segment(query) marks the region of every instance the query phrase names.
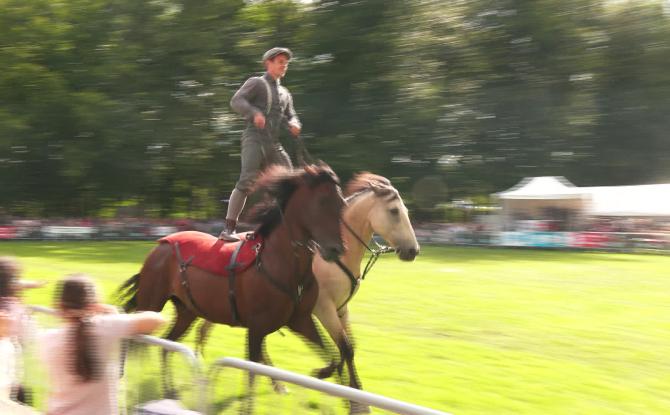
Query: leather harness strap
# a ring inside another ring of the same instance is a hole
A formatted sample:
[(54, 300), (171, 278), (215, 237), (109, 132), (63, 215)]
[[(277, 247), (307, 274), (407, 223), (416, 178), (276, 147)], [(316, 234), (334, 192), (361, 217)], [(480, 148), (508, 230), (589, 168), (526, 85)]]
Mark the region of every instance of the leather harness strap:
[(348, 303), (354, 295), (358, 288), (360, 284), (361, 278), (356, 278), (352, 272), (343, 264), (338, 257), (335, 261), (336, 265), (346, 274), (349, 279), (351, 284), (350, 287), (350, 292), (347, 298), (337, 309), (338, 314), (341, 309), (348, 304)]
[(381, 245), (373, 239), (373, 242), (377, 245), (377, 249), (372, 249), (351, 227), (345, 220), (343, 223), (346, 228), (371, 254), (361, 276), (357, 277), (344, 265), (338, 257), (335, 262), (338, 266), (347, 276), (351, 282), (350, 292), (347, 298), (337, 309), (338, 315), (340, 310), (348, 304), (348, 303), (353, 297), (360, 285), (361, 280), (365, 279), (365, 277), (372, 269), (381, 254), (389, 253), (394, 251), (394, 249), (390, 247)]
[(228, 293), (231, 310), (233, 325), (236, 326), (241, 322), (236, 302), (235, 291), (235, 278), (236, 280), (235, 268), (239, 265), (236, 261), (239, 253), (244, 244), (248, 241), (245, 237), (239, 244), (235, 250), (232, 256), (229, 265), (225, 267), (229, 272), (229, 293)]
[[(236, 278), (235, 270), (242, 263), (237, 263), (237, 258), (243, 246), (250, 238), (244, 238), (236, 248), (231, 257), (230, 263), (225, 267), (229, 274), (229, 289), (228, 296), (231, 307), (232, 321), (232, 326), (237, 326), (241, 324), (240, 315), (236, 304), (235, 289), (235, 282)], [(189, 301), (194, 309), (202, 316), (206, 319), (209, 319), (202, 309), (198, 305), (193, 296), (191, 291), (186, 272), (191, 263), (195, 257), (191, 256), (188, 260), (184, 261), (179, 248), (179, 242), (174, 243), (175, 254), (179, 264), (181, 284), (186, 292)]]
[(190, 285), (187, 278), (186, 271), (195, 257), (191, 256), (188, 260), (184, 261), (179, 248), (179, 242), (174, 243), (175, 254), (179, 264), (180, 275), (181, 279), (181, 284), (184, 289), (191, 304), (194, 309), (200, 314), (207, 319), (206, 315), (203, 311), (198, 305), (193, 297), (190, 289)]
[(299, 281), (296, 291), (292, 291), (291, 289), (274, 278), (263, 266), (261, 258), (261, 254), (260, 252), (256, 259), (256, 268), (272, 285), (292, 299), (296, 306), (298, 305), (304, 292), (311, 287), (314, 282), (314, 278), (309, 278), (305, 283), (305, 276), (309, 271), (302, 275)]

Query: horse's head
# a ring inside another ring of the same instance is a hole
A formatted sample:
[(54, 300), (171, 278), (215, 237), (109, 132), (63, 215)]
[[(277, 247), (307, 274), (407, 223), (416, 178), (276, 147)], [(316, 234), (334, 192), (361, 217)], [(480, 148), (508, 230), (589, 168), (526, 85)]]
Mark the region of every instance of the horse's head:
[(306, 166), (302, 175), (303, 183), (296, 191), (290, 202), (300, 213), (299, 217), (303, 227), (316, 243), (322, 257), (328, 261), (334, 261), (344, 253), (344, 244), (342, 238), (340, 225), (343, 211), (345, 204), (339, 184), (339, 177), (324, 163), (314, 166)]
[[(315, 242), (323, 258), (328, 261), (333, 261), (344, 252), (344, 246), (340, 226), (344, 203), (337, 175), (324, 162), (317, 165), (310, 165), (301, 170), (294, 170), (290, 171), (281, 167), (273, 167), (266, 171), (259, 179), (257, 186), (263, 188), (275, 197), (279, 212), (292, 227), (298, 229), (310, 239)], [(273, 227), (272, 220), (260, 220), (266, 222), (269, 226), (263, 225), (257, 230), (261, 233), (267, 233)]]
[(400, 259), (406, 261), (414, 260), (420, 248), (410, 221), (407, 209), (399, 193), (386, 178), (368, 173), (361, 173), (353, 181), (358, 183), (359, 189), (369, 195), (369, 208), (367, 217), (373, 232), (384, 238), (396, 251)]

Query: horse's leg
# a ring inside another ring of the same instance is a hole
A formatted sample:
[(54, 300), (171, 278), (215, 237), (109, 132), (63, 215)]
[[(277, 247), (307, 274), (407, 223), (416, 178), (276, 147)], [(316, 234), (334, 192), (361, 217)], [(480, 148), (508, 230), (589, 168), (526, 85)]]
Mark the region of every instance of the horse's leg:
[[(289, 328), (307, 340), (309, 345), (319, 353), (323, 357), (327, 360), (331, 354), (326, 347), (322, 335), (318, 330), (311, 314), (301, 314), (295, 316), (288, 324)], [(331, 376), (338, 364), (338, 363), (331, 360), (330, 364), (324, 368), (316, 371), (313, 376), (321, 379)]]
[[(178, 341), (188, 329), (197, 316), (189, 309), (176, 297), (172, 297), (172, 300), (175, 307), (176, 315), (171, 328), (169, 332), (165, 338), (172, 341)], [(164, 380), (163, 378), (165, 395), (170, 398), (176, 398), (177, 393), (172, 384), (171, 368), (170, 368), (167, 350), (163, 349), (162, 352), (162, 357)]]
[(346, 336), (346, 332), (338, 315), (335, 304), (323, 300), (320, 296), (314, 309), (314, 314), (319, 320), (326, 330), (333, 341), (337, 345), (340, 357), (339, 362), (332, 362), (327, 366), (317, 371), (317, 377), (321, 379), (332, 376), (336, 369), (341, 376), (342, 369), (344, 362), (344, 354), (341, 345)]
[(213, 327), (213, 323), (203, 318), (202, 322), (198, 328), (197, 332), (196, 341), (195, 340), (196, 346), (196, 353), (200, 354), (200, 356), (204, 357), (204, 348), (211, 330)]
[[(262, 344), (261, 361), (264, 364), (270, 366), (274, 366), (267, 351), (267, 342), (264, 340)], [(277, 393), (283, 395), (288, 393), (288, 390), (284, 384), (278, 381), (271, 377), (271, 382), (273, 386), (273, 390)]]
[[(354, 347), (351, 341), (352, 335), (350, 324), (348, 318), (349, 315), (347, 306), (345, 306), (339, 319), (343, 328), (344, 326), (344, 335), (338, 344), (343, 357), (346, 362), (348, 370), (350, 387), (358, 389), (362, 389), (362, 385), (357, 373), (354, 362)], [(368, 405), (362, 404), (354, 401), (350, 401), (350, 414), (365, 414), (370, 413), (370, 409)]]
[[(354, 349), (350, 339), (351, 332), (348, 328), (348, 309), (346, 305), (341, 311), (341, 317), (339, 316), (334, 304), (330, 303), (321, 303), (317, 302), (314, 313), (328, 332), (331, 337), (338, 347), (340, 353), (341, 359), (340, 363), (336, 366), (338, 372), (341, 372), (343, 363), (346, 362), (349, 376), (349, 386), (358, 389), (362, 389), (353, 360), (354, 354)], [(354, 414), (365, 413), (369, 413), (369, 406), (350, 401), (350, 413)], [(321, 374), (326, 375), (333, 374), (331, 366), (321, 369)]]
[[(196, 346), (196, 352), (203, 356), (204, 346), (213, 326), (212, 322), (203, 319), (203, 320), (197, 331)], [(267, 344), (264, 340), (262, 346), (261, 361), (262, 363), (269, 366), (274, 366), (267, 351)], [(284, 384), (274, 379), (271, 379), (274, 391), (279, 394), (287, 394), (288, 390)]]
[[(263, 345), (266, 334), (261, 334), (256, 330), (250, 328), (247, 333), (247, 359), (255, 362), (260, 363), (262, 359), (262, 354)], [(255, 375), (253, 372), (249, 372), (248, 381), (247, 396), (243, 403), (243, 407), (241, 409), (241, 413), (246, 414), (251, 414), (253, 411), (255, 396)]]

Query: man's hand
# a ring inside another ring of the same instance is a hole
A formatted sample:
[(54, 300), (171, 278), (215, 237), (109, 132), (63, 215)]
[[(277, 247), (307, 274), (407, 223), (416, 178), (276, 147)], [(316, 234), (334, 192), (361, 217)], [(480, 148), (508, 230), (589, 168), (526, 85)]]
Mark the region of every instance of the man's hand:
[(299, 136), (301, 131), (301, 127), (299, 125), (290, 123), (289, 122), (288, 127), (290, 132), (294, 137), (298, 137)]
[(256, 127), (260, 129), (264, 129), (266, 120), (264, 115), (262, 113), (258, 112), (254, 115), (253, 121)]

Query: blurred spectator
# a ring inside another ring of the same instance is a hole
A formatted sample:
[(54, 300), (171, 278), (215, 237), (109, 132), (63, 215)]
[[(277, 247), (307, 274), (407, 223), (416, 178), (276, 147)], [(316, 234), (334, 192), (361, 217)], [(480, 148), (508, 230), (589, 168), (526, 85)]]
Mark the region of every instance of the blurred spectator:
[(49, 396), (47, 406), (47, 414), (70, 415), (115, 415), (119, 413), (117, 399), (117, 393), (120, 374), (120, 350), (121, 340), (134, 335), (151, 333), (166, 321), (159, 313), (147, 312), (127, 315), (117, 313), (116, 308), (99, 302), (94, 283), (88, 277), (81, 275), (72, 275), (60, 282), (56, 293), (55, 306), (64, 324), (60, 328), (47, 330), (39, 335), (40, 357), (48, 372), (49, 384)]
[(11, 396), (11, 390), (14, 382), (15, 374), (15, 369), (16, 355), (14, 345), (10, 336), (9, 335), (9, 328), (11, 321), (9, 313), (3, 310), (0, 310), (0, 399), (8, 400)]
[(17, 358), (13, 340), (11, 335), (12, 319), (10, 313), (0, 309), (0, 413), (10, 415), (33, 415), (38, 413), (31, 408), (10, 400), (11, 389), (13, 385)]
[(34, 332), (32, 321), (28, 312), (21, 302), (19, 295), (23, 289), (41, 287), (45, 283), (20, 280), (20, 268), (17, 262), (11, 257), (0, 257), (0, 311), (6, 318), (5, 336), (2, 341), (2, 346), (3, 359), (0, 386), (2, 390), (1, 396), (12, 396), (23, 402), (27, 401), (25, 392), (20, 385), (22, 366), (22, 358), (21, 351)]

